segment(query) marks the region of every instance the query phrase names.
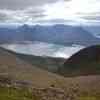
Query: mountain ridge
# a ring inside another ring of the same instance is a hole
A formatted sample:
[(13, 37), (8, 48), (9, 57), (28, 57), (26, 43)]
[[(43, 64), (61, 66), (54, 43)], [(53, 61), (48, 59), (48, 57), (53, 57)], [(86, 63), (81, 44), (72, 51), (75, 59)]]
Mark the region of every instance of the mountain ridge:
[(15, 28), (10, 29), (12, 28), (0, 28), (0, 34), (1, 38), (0, 36), (1, 43), (10, 43), (20, 41), (39, 41), (52, 43), (65, 45), (70, 43), (71, 44), (76, 43), (74, 44), (87, 45), (91, 45), (100, 43), (100, 39), (99, 39), (95, 37), (90, 33), (83, 28), (79, 26), (71, 26), (59, 24), (60, 25), (46, 26), (37, 25), (33, 26), (29, 26), (25, 24), (25, 25), (20, 26), (14, 29)]

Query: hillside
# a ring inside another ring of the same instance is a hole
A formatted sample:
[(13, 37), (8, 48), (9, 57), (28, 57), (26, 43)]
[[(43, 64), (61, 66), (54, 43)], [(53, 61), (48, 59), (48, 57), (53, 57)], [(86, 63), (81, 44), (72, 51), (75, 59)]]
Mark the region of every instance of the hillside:
[(59, 73), (65, 76), (73, 76), (77, 75), (75, 76), (79, 75), (77, 76), (82, 75), (87, 75), (100, 74), (100, 45), (94, 45), (96, 46), (91, 46), (79, 51), (79, 52), (73, 55), (65, 62), (63, 67), (59, 69)]
[(46, 57), (47, 56), (38, 56), (25, 54), (17, 53), (13, 51), (6, 49), (6, 51), (14, 55), (16, 55), (16, 57), (17, 57), (24, 60), (24, 61), (29, 63), (36, 67), (37, 68), (38, 66), (38, 68), (46, 70), (50, 72), (56, 73), (61, 66), (62, 68), (63, 63), (67, 60), (63, 58)]
[[(44, 86), (46, 86), (53, 81), (58, 78), (59, 80), (59, 77), (57, 75), (49, 73), (50, 72), (45, 71), (35, 67), (36, 66), (31, 66), (33, 65), (29, 64), (17, 57), (15, 57), (17, 56), (13, 54), (6, 50), (2, 48), (0, 48), (0, 76), (2, 76), (2, 75), (9, 78), (17, 80), (17, 79), (20, 80), (24, 80), (22, 81), (26, 80), (24, 81), (34, 82), (34, 84), (38, 86), (38, 85), (41, 86), (39, 85)], [(45, 81), (47, 82), (44, 82)]]
[(0, 48), (0, 100), (20, 100), (18, 99), (25, 100), (67, 100), (65, 99), (74, 100), (99, 100), (100, 98), (100, 76), (98, 75), (85, 76), (73, 77), (69, 77), (65, 78), (62, 76), (57, 75), (43, 70), (29, 64), (19, 58), (14, 54), (2, 48)]
[(65, 61), (65, 59), (64, 58), (60, 58), (46, 57), (38, 56), (30, 55), (20, 54), (12, 52), (15, 54), (16, 54), (16, 56), (31, 64), (34, 66), (35, 66), (42, 69), (46, 70), (50, 72), (56, 73), (61, 66), (62, 68), (62, 66)]
[[(22, 60), (18, 58), (12, 53), (2, 48), (0, 48), (0, 99), (3, 100), (17, 100), (21, 99), (28, 100), (47, 100), (47, 98), (51, 98), (50, 100), (54, 98), (57, 98), (54, 100), (62, 100), (60, 99), (65, 100), (65, 99), (62, 98), (65, 97), (66, 96), (64, 92), (61, 89), (59, 90), (51, 88), (48, 88), (54, 85), (53, 84), (55, 85), (56, 81), (59, 81), (61, 79), (63, 82), (64, 80), (64, 78), (48, 72), (46, 71), (41, 70), (35, 67), (30, 64), (26, 63)], [(57, 92), (56, 96), (53, 96), (53, 95), (54, 91)], [(41, 93), (42, 94), (38, 94), (38, 93), (39, 91), (41, 91)], [(60, 94), (62, 95), (62, 97), (57, 96)], [(60, 84), (58, 84), (57, 87), (60, 87)], [(45, 91), (45, 90), (49, 92), (47, 94)], [(43, 95), (48, 95), (47, 97)], [(52, 96), (50, 96), (51, 94)], [(59, 92), (61, 93), (58, 93)], [(43, 99), (44, 98), (46, 99)]]

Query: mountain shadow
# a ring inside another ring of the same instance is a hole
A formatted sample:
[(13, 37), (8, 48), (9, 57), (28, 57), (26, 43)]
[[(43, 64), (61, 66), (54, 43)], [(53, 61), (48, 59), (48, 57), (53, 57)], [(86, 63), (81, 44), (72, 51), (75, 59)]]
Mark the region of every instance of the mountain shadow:
[(63, 66), (64, 67), (62, 67), (58, 70), (58, 74), (59, 73), (64, 76), (74, 76), (85, 75), (89, 75), (100, 74), (100, 45), (94, 45), (96, 46), (91, 46), (79, 51), (79, 52), (73, 55), (67, 60), (66, 61)]

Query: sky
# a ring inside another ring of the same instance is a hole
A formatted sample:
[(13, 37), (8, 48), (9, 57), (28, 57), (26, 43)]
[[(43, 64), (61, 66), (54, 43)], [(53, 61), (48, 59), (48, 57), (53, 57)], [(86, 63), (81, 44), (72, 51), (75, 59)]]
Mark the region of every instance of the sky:
[(9, 23), (30, 24), (59, 24), (57, 23), (63, 24), (80, 25), (100, 25), (100, 0), (0, 0), (0, 23)]

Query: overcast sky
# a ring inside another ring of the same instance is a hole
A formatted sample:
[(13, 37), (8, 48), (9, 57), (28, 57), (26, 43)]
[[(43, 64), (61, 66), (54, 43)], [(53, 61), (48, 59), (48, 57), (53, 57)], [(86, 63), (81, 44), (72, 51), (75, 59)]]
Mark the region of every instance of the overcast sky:
[(24, 23), (33, 24), (37, 23), (44, 24), (48, 24), (59, 23), (80, 25), (100, 25), (100, 0), (0, 0), (0, 23)]

